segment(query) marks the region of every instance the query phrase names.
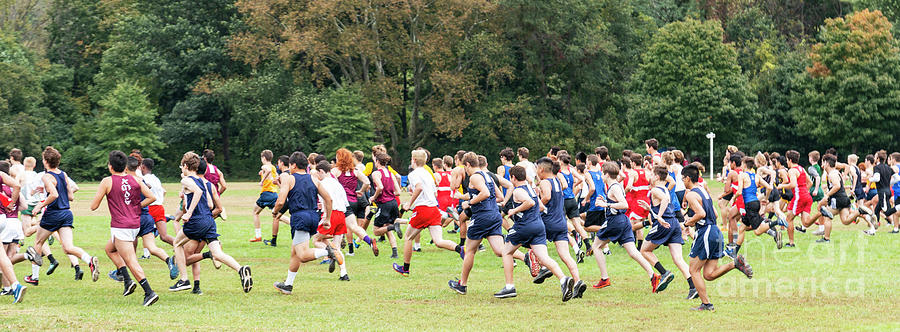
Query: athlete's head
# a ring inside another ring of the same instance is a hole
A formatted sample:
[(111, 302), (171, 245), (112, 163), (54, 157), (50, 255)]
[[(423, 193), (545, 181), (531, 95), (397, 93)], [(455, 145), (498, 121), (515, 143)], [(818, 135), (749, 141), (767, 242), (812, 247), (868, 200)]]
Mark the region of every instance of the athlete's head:
[(199, 156), (195, 153), (193, 151), (189, 151), (184, 154), (181, 161), (181, 166), (188, 171), (192, 171), (196, 172), (198, 168), (200, 160)]
[(332, 165), (327, 161), (324, 160), (319, 162), (316, 165), (316, 169), (318, 176), (319, 180), (321, 180), (325, 178), (330, 172), (332, 168)]
[(703, 172), (705, 172), (705, 168), (703, 164), (700, 162), (694, 162), (690, 164), (694, 166), (695, 166), (701, 175), (702, 175)]
[(729, 159), (729, 165), (733, 168), (741, 167), (740, 166), (743, 159), (743, 154), (739, 152), (735, 152), (730, 155), (728, 161)]
[(455, 166), (455, 162), (454, 158), (448, 155), (445, 155), (443, 158), (443, 162), (445, 170), (447, 169), (451, 169)]
[(128, 156), (127, 161), (127, 166), (126, 168), (128, 172), (136, 172), (138, 167), (140, 166), (141, 162), (137, 157), (132, 156)]
[(622, 156), (624, 158), (626, 158), (630, 160), (632, 154), (634, 154), (634, 152), (632, 150), (626, 149), (624, 151), (623, 149)]
[(621, 167), (627, 170), (633, 169), (632, 168), (632, 163), (630, 157), (622, 157), (618, 162), (619, 165), (621, 165)]
[(153, 159), (149, 158), (144, 158), (141, 163), (141, 165), (142, 173), (146, 175), (147, 174), (152, 174), (152, 172), (155, 166), (155, 162)]
[(619, 173), (619, 166), (615, 163), (609, 162), (603, 164), (601, 169), (603, 174), (607, 176), (610, 179), (616, 179)]
[(675, 158), (674, 154), (670, 151), (666, 151), (661, 154), (661, 159), (664, 165), (673, 165), (675, 162)]
[(774, 162), (776, 167), (779, 168), (784, 168), (786, 165), (787, 167), (787, 159), (785, 156), (779, 155), (775, 157)]
[(289, 160), (290, 165), (299, 170), (306, 170), (309, 165), (307, 157), (303, 152), (295, 151), (290, 156), (290, 162)]
[(646, 149), (648, 153), (653, 153), (657, 151), (659, 143), (658, 142), (655, 138), (651, 138), (644, 141)]
[(809, 151), (808, 156), (810, 164), (818, 164), (820, 160), (820, 153), (816, 150), (814, 150), (810, 152)]
[(876, 157), (872, 154), (867, 154), (865, 158), (865, 162), (869, 164), (870, 165), (874, 165), (876, 161), (875, 158)]
[(674, 150), (672, 151), (674, 158), (674, 162), (678, 164), (683, 164), (684, 160), (684, 155), (682, 151), (680, 150)]
[(683, 178), (683, 181), (687, 187), (692, 187), (694, 183), (698, 183), (700, 171), (695, 164), (691, 164), (684, 167), (682, 170), (681, 174)]
[(877, 159), (879, 163), (883, 163), (887, 162), (888, 158), (888, 156), (885, 150), (879, 150), (876, 154), (876, 159)]
[(343, 172), (347, 172), (353, 170), (355, 165), (354, 158), (354, 154), (345, 148), (341, 148), (336, 151), (336, 167), (339, 171)]
[(757, 167), (762, 167), (767, 165), (767, 159), (765, 155), (761, 152), (758, 152), (754, 158)]
[(477, 169), (481, 166), (479, 166), (478, 155), (473, 152), (465, 152), (461, 158), (461, 162), (464, 167)]
[(500, 151), (499, 156), (501, 160), (501, 162), (512, 162), (514, 157), (514, 153), (512, 149), (508, 147)]
[(795, 150), (790, 150), (785, 153), (785, 156), (788, 162), (795, 164), (799, 164), (799, 160), (800, 156), (799, 152)]
[(478, 155), (479, 167), (482, 168), (486, 168), (488, 165), (487, 159), (486, 157), (482, 155)]
[(214, 159), (215, 158), (215, 154), (213, 150), (209, 149), (204, 149), (202, 153), (202, 157), (207, 163), (211, 163)]
[(896, 152), (895, 152), (891, 154), (891, 158), (894, 162), (895, 163), (900, 163), (900, 153)]
[(5, 160), (0, 160), (0, 172), (9, 174), (11, 165), (9, 161)]
[(364, 160), (365, 156), (363, 152), (360, 150), (355, 150), (353, 153), (354, 162), (356, 163), (360, 163)]
[[(834, 169), (837, 163), (837, 156), (833, 154), (827, 154), (823, 156), (824, 165), (826, 169)], [(900, 157), (900, 154), (898, 154), (898, 157)]]
[(654, 181), (665, 181), (668, 175), (667, 169), (666, 167), (661, 165), (658, 165), (653, 167), (652, 172), (652, 176), (651, 180)]
[(837, 149), (833, 147), (829, 147), (831, 148), (826, 149), (825, 154), (831, 154), (836, 156), (837, 158)]
[(576, 171), (580, 173), (584, 173), (586, 168), (586, 164), (585, 163), (581, 163), (576, 166)]
[(551, 159), (547, 157), (543, 157), (538, 159), (535, 163), (539, 177), (544, 178), (551, 176), (556, 173), (553, 172), (554, 166), (557, 162), (555, 162)]
[(267, 150), (263, 150), (260, 154), (261, 161), (264, 163), (269, 163), (273, 160), (274, 156), (273, 152), (271, 150), (265, 149)]
[(587, 163), (588, 167), (594, 167), (598, 165), (599, 165), (600, 161), (599, 157), (595, 154), (591, 154), (587, 156)]
[(9, 153), (9, 157), (11, 161), (19, 162), (21, 163), (23, 159), (23, 153), (20, 149), (16, 148), (12, 148)]
[(749, 170), (755, 169), (756, 168), (756, 164), (754, 158), (750, 157), (744, 157), (742, 161), (744, 169)]
[(854, 154), (851, 154), (847, 156), (847, 158), (848, 164), (853, 165), (857, 164), (859, 160), (859, 159), (858, 155)]
[(463, 150), (458, 150), (455, 155), (455, 162), (459, 165), (464, 166), (463, 160), (465, 155), (468, 152)]
[(375, 162), (377, 167), (385, 167), (391, 164), (391, 158), (388, 154), (384, 153), (379, 153), (375, 155)]
[(36, 165), (36, 159), (33, 157), (28, 157), (24, 158), (23, 164), (26, 170), (33, 170)]
[(128, 156), (123, 152), (118, 150), (114, 150), (109, 153), (108, 158), (108, 165), (111, 173), (119, 173), (124, 172), (128, 164)]
[(514, 166), (510, 168), (509, 172), (512, 179), (518, 182), (521, 182), (526, 180), (526, 171), (524, 167), (518, 166)]
[(435, 172), (440, 171), (441, 171), (444, 169), (443, 162), (442, 158), (433, 158), (432, 161), (432, 167)]
[(517, 153), (519, 157), (520, 160), (527, 160), (529, 156), (529, 149), (525, 147), (520, 147), (519, 149), (518, 147)]
[(386, 154), (387, 152), (386, 148), (383, 144), (380, 144), (373, 146), (371, 150), (373, 158), (374, 161), (376, 155), (380, 153), (382, 153)]
[(632, 168), (642, 168), (643, 166), (643, 156), (639, 154), (634, 153), (630, 155), (631, 165), (632, 163)]
[(571, 165), (571, 157), (568, 155), (567, 154), (559, 156), (558, 161), (562, 164), (560, 165), (569, 166)]
[(598, 159), (603, 160), (605, 161), (609, 159), (609, 151), (607, 147), (605, 146), (600, 146), (595, 149), (595, 154), (600, 158)]
[(197, 170), (197, 174), (205, 174), (208, 167), (208, 163), (204, 160), (200, 159), (199, 162)]
[(548, 151), (548, 157), (556, 157), (561, 148), (557, 146), (553, 146), (550, 149), (549, 153)]
[(42, 153), (42, 158), (46, 168), (54, 169), (58, 167), (60, 163), (61, 158), (61, 154), (58, 150), (51, 146), (47, 146)]
[(280, 169), (287, 168), (289, 167), (289, 156), (285, 155), (282, 155), (278, 157), (278, 163), (277, 167)]
[(587, 155), (586, 153), (580, 151), (578, 152), (577, 152), (575, 156), (576, 164), (582, 164), (586, 163)]
[(411, 152), (411, 162), (417, 166), (417, 167), (421, 167), (424, 166), (427, 161), (427, 153), (423, 150), (415, 150)]

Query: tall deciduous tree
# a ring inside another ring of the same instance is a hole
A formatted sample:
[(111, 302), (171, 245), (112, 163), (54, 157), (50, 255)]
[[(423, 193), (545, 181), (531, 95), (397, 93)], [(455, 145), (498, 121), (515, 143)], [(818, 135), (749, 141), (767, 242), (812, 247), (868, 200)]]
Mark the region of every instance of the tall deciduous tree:
[(814, 45), (809, 55), (812, 63), (804, 77), (804, 86), (792, 96), (792, 101), (796, 107), (793, 114), (797, 121), (799, 129), (823, 142), (846, 148), (898, 146), (894, 138), (897, 124), (900, 119), (900, 51), (891, 32), (892, 24), (878, 11), (863, 10), (842, 18), (828, 19), (819, 37), (821, 42)]
[[(150, 157), (156, 157), (159, 151), (166, 146), (159, 139), (160, 127), (154, 122), (157, 112), (151, 105), (143, 88), (132, 82), (122, 82), (99, 101), (100, 111), (94, 124), (94, 143), (100, 148), (100, 152), (104, 153), (115, 149), (125, 151), (133, 149), (140, 149), (143, 155)], [(101, 163), (105, 162), (100, 158)]]
[(707, 141), (705, 134), (710, 131), (715, 132), (719, 141), (731, 144), (739, 142), (752, 127), (755, 120), (755, 100), (737, 62), (735, 49), (730, 45), (722, 43), (723, 31), (718, 21), (701, 21), (690, 19), (683, 22), (669, 23), (655, 35), (632, 82), (633, 92), (628, 99), (632, 107), (629, 114), (630, 127), (639, 138), (655, 137), (665, 146), (676, 144), (687, 151), (703, 151)]

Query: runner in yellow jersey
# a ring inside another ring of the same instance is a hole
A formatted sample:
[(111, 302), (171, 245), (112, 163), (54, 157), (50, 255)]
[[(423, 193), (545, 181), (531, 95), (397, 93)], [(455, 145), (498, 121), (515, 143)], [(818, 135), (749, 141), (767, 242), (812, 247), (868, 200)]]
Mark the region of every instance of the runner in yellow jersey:
[(260, 220), (259, 216), (263, 209), (267, 207), (271, 209), (273, 208), (278, 197), (278, 186), (273, 182), (277, 175), (277, 171), (275, 167), (271, 162), (274, 156), (272, 151), (265, 150), (260, 153), (260, 158), (262, 166), (259, 172), (261, 190), (260, 195), (253, 210), (253, 214), (255, 231), (255, 237), (250, 240), (250, 242), (262, 242), (261, 233)]

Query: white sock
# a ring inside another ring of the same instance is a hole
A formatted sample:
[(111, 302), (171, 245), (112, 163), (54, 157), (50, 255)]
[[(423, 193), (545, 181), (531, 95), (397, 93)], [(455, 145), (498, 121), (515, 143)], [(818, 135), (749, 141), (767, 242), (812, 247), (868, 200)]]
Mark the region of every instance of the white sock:
[(147, 248), (143, 248), (143, 256), (145, 257), (149, 257), (150, 255), (150, 253), (148, 249)]
[(33, 279), (37, 279), (39, 278), (40, 270), (40, 266), (33, 264), (32, 265), (32, 277)]
[(261, 228), (256, 228), (255, 231), (255, 237), (257, 238), (261, 238)]
[(824, 225), (819, 225), (818, 230), (818, 231), (823, 232), (824, 232)]
[(8, 292), (9, 291), (11, 290), (11, 287), (3, 287), (3, 290)]
[(292, 272), (288, 271), (287, 278), (286, 276), (285, 283), (287, 285), (293, 285), (295, 277), (296, 277), (297, 273), (298, 272)]
[(341, 264), (339, 265), (340, 269), (340, 276), (343, 276), (347, 274), (346, 270), (346, 266), (345, 264)]
[(91, 259), (92, 257), (88, 254), (86, 253), (82, 255), (81, 259), (85, 262), (89, 264), (91, 263)]
[(514, 288), (514, 284), (506, 284), (505, 287), (507, 289), (512, 289)]
[(561, 285), (565, 284), (566, 278), (564, 277), (559, 279)]
[(413, 248), (415, 250), (417, 250), (421, 248), (421, 247), (420, 243), (414, 243)]
[(327, 254), (328, 254), (326, 249), (321, 249), (317, 248), (315, 249), (314, 250), (314, 254), (316, 259), (327, 256)]

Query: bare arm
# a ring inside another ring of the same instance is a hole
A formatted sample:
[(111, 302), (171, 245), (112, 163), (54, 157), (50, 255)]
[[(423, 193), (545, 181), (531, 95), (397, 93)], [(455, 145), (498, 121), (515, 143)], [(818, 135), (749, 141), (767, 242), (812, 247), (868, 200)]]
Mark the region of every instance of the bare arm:
[(546, 205), (549, 201), (551, 199), (552, 191), (552, 185), (550, 181), (548, 180), (541, 180), (540, 184), (539, 185), (539, 189), (540, 197), (542, 204)]
[(585, 181), (588, 185), (588, 191), (586, 195), (585, 195), (581, 205), (585, 205), (590, 204), (590, 199), (593, 195), (593, 194), (596, 190), (595, 185), (593, 179), (589, 179)]
[(184, 189), (185, 194), (189, 193), (193, 194), (194, 199), (192, 199), (189, 206), (185, 210), (185, 212), (182, 216), (182, 220), (189, 220), (198, 204), (200, 200), (198, 196), (203, 194), (202, 189), (189, 177), (183, 177), (181, 183)]
[(47, 197), (44, 201), (37, 203), (33, 210), (34, 211), (40, 211), (42, 208), (51, 204), (60, 196), (57, 190), (54, 177), (48, 173), (43, 175), (42, 180), (44, 184), (44, 189), (47, 193)]
[(14, 178), (6, 173), (0, 172), (0, 177), (3, 183), (8, 186), (12, 189), (11, 195), (11, 199), (9, 205), (5, 208), (11, 209), (17, 200), (15, 198), (19, 197), (20, 191), (20, 187), (19, 182)]
[(279, 188), (279, 192), (278, 197), (274, 206), (272, 210), (274, 215), (278, 215), (280, 210), (281, 211), (284, 206), (287, 197), (289, 192), (292, 188), (294, 184), (293, 176), (289, 176), (291, 177), (286, 179), (282, 180), (282, 184)]
[(322, 203), (324, 211), (324, 218), (321, 224), (326, 229), (331, 228), (330, 219), (332, 211), (332, 200), (329, 194), (325, 188), (323, 184), (314, 178), (315, 183), (319, 194), (322, 198)]
[(360, 188), (361, 189), (356, 192), (357, 197), (362, 197), (364, 193), (368, 191), (371, 186), (368, 177), (365, 176), (362, 172), (358, 170), (354, 170), (353, 172), (357, 178), (362, 184)]
[(141, 202), (141, 207), (145, 207), (156, 201), (156, 198), (153, 194), (149, 187), (142, 181), (138, 181), (143, 195), (145, 197)]
[(101, 182), (98, 187), (98, 189), (91, 203), (90, 208), (93, 211), (98, 209), (103, 199), (109, 192), (111, 185), (111, 178), (106, 176)]
[(706, 213), (702, 206), (702, 202), (699, 195), (695, 192), (690, 191), (685, 194), (685, 200), (687, 201), (689, 208), (695, 213), (691, 217), (686, 220), (684, 224), (686, 226), (693, 226), (700, 220), (706, 218)]
[(373, 196), (372, 197), (372, 201), (376, 201), (378, 197), (382, 194), (383, 188), (381, 172), (377, 172), (377, 176), (374, 171), (372, 177), (375, 185), (375, 192)]
[(535, 205), (535, 203), (530, 196), (524, 189), (520, 188), (515, 188), (513, 191), (513, 198), (515, 202), (522, 203), (517, 207), (508, 211), (508, 215), (511, 216), (529, 209)]
[(227, 184), (224, 175), (219, 169), (220, 168), (216, 167), (216, 170), (219, 176), (218, 193), (220, 195), (226, 190), (227, 186)]

